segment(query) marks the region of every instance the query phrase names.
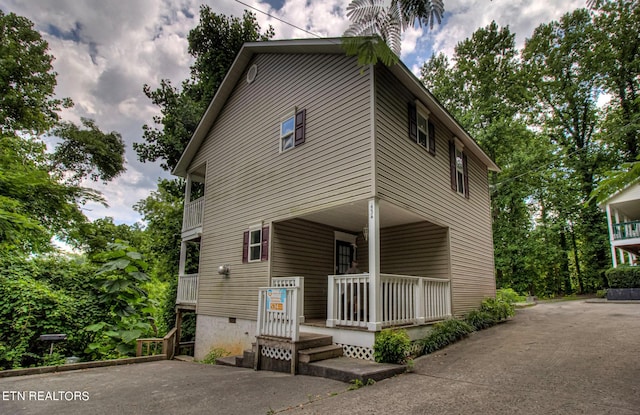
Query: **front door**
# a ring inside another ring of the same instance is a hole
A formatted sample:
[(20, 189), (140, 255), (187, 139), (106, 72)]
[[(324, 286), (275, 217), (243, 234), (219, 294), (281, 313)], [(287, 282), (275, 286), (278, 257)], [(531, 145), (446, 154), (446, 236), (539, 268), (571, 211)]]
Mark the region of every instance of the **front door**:
[(340, 240), (336, 240), (336, 251), (335, 256), (336, 262), (335, 266), (336, 274), (345, 274), (351, 266), (351, 262), (354, 258), (354, 249), (353, 244)]

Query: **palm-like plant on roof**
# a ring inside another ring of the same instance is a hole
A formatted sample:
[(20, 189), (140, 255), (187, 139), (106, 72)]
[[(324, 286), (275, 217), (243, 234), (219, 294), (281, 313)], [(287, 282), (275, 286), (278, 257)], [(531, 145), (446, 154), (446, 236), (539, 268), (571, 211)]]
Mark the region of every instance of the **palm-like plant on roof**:
[[(378, 59), (389, 65), (396, 62), (401, 52), (401, 35), (407, 28), (416, 24), (432, 28), (436, 21), (440, 24), (444, 13), (444, 0), (391, 0), (390, 4), (387, 0), (353, 0), (347, 8), (347, 16), (350, 20), (351, 24), (344, 34), (347, 51), (359, 55), (361, 63), (374, 63)], [(384, 52), (386, 45), (392, 53)], [(381, 39), (385, 45), (381, 45), (377, 38)]]

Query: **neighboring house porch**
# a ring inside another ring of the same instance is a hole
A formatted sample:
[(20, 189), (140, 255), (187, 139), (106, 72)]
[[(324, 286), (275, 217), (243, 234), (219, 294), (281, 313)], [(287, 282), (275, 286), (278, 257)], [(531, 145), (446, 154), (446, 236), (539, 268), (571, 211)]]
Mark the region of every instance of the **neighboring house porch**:
[(640, 184), (636, 182), (615, 194), (599, 205), (606, 211), (609, 231), (613, 268), (623, 264), (632, 265), (636, 265), (638, 255), (640, 255)]

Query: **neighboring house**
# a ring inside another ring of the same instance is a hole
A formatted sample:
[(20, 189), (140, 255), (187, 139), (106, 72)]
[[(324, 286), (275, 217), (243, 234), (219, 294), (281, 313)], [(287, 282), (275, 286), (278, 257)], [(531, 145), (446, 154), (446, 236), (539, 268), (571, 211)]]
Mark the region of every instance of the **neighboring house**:
[(640, 182), (636, 181), (608, 198), (600, 204), (601, 208), (606, 211), (611, 249), (612, 263), (613, 267), (623, 264), (632, 265), (636, 265), (637, 257), (640, 253)]
[[(371, 359), (374, 334), (385, 327), (401, 325), (414, 328), (477, 308), (483, 298), (495, 295), (495, 286), (488, 172), (500, 170), (403, 63), (392, 66), (358, 66), (356, 57), (346, 57), (338, 39), (311, 39), (245, 43), (207, 110), (173, 173), (187, 179), (187, 186), (177, 308), (196, 306), (197, 320), (195, 354), (200, 359), (214, 346), (238, 354), (256, 340), (259, 288), (282, 284), (281, 277), (304, 277), (304, 289), (298, 292), (304, 321), (299, 331), (332, 334), (334, 343), (342, 345), (347, 355)], [(187, 245), (199, 243), (199, 273), (184, 276)], [(192, 200), (191, 183), (204, 183), (204, 197)], [(348, 268), (357, 260), (357, 270)]]

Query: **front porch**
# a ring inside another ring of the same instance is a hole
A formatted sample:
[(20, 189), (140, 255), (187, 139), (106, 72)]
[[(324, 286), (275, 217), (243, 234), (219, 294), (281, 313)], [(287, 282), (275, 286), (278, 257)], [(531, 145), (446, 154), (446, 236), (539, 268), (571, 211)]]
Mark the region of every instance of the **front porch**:
[[(418, 215), (388, 203), (373, 199), (340, 206), (272, 224), (271, 254), (271, 286), (261, 289), (256, 335), (296, 339), (300, 332), (333, 336), (333, 343), (342, 346), (346, 356), (372, 360), (375, 334), (384, 328), (399, 327), (407, 328), (413, 340), (422, 337), (428, 324), (448, 318), (452, 315), (452, 304), (448, 228), (431, 223)], [(277, 292), (286, 304), (285, 311), (268, 309), (266, 297), (268, 289)], [(283, 286), (281, 281), (297, 277), (299, 283)]]

